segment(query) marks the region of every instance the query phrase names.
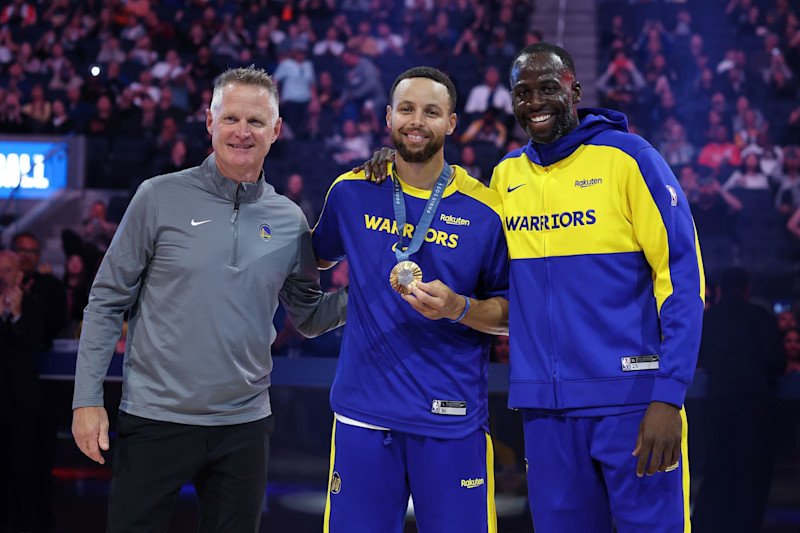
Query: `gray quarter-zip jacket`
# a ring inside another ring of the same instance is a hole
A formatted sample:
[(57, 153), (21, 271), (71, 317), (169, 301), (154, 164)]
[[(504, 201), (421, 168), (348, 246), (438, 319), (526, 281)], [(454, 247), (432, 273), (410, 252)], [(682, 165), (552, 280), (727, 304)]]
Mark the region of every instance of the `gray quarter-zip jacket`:
[(345, 323), (347, 292), (322, 293), (308, 224), (299, 207), (267, 185), (263, 176), (255, 183), (238, 183), (219, 174), (213, 153), (198, 167), (149, 179), (138, 187), (97, 273), (84, 315), (76, 369), (73, 407), (103, 406), (103, 382), (122, 328), (124, 311), (130, 310), (123, 374), (122, 411), (145, 418), (194, 425), (226, 425), (250, 422), (271, 415), (268, 389), (272, 364), (270, 346), (276, 335), (272, 322), (280, 297), (298, 331), (313, 337)]

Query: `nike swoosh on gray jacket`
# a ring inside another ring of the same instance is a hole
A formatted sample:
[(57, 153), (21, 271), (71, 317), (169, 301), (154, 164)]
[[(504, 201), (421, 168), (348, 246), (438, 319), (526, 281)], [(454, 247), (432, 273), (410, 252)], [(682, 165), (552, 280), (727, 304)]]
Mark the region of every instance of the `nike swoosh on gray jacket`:
[[(346, 317), (347, 289), (334, 293), (322, 293), (307, 220), (298, 206), (277, 192), (262, 177), (255, 183), (239, 183), (221, 176), (211, 155), (198, 167), (149, 179), (138, 188), (99, 268), (84, 315), (76, 369), (73, 407), (103, 406), (103, 382), (122, 328), (125, 310), (130, 310), (123, 374), (122, 411), (149, 419), (196, 425), (224, 425), (250, 422), (271, 415), (268, 389), (272, 364), (270, 346), (276, 335), (272, 322), (280, 298), (297, 329), (307, 336), (317, 335), (344, 324)], [(192, 225), (193, 220), (211, 220), (201, 225)]]

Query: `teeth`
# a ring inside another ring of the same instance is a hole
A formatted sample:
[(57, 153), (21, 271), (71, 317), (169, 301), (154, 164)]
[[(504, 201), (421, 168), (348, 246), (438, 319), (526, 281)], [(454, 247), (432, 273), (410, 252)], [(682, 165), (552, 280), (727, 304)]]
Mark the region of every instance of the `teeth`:
[(538, 123), (543, 122), (549, 119), (552, 115), (548, 114), (549, 115), (545, 115), (537, 117), (534, 117), (530, 118), (531, 122)]

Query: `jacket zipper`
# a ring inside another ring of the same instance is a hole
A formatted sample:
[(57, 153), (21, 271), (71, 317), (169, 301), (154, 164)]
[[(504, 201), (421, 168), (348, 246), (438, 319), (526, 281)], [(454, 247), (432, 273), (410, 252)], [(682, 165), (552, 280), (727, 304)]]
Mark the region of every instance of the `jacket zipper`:
[(231, 223), (233, 226), (233, 245), (231, 266), (236, 266), (238, 261), (238, 242), (239, 226), (238, 222), (239, 206), (239, 194), (243, 185), (240, 182), (237, 186), (235, 193), (235, 199), (233, 212), (231, 218)]
[[(547, 313), (546, 314), (547, 326), (549, 335), (551, 351), (552, 372), (554, 404), (557, 409), (559, 404), (558, 398), (557, 383), (557, 362), (555, 340), (552, 325), (552, 297), (550, 289), (552, 284), (551, 275), (551, 264), (547, 252), (547, 245), (549, 238), (549, 229), (543, 231), (542, 246), (542, 253), (545, 266), (545, 296)], [(545, 174), (542, 186), (541, 196), (542, 216), (548, 216), (548, 188), (550, 184), (551, 176), (549, 167), (545, 166), (543, 168)]]

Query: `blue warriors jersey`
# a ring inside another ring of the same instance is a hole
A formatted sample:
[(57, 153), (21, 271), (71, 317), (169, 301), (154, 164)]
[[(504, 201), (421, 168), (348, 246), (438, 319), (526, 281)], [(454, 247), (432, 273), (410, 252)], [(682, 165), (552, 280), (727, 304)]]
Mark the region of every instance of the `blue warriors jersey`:
[(654, 399), (680, 406), (692, 379), (699, 346), (703, 308), (704, 278), (698, 243), (689, 206), (674, 175), (656, 150), (639, 136), (629, 133), (625, 116), (612, 110), (581, 110), (579, 127), (551, 144), (530, 144), (509, 154), (495, 167), (491, 187), (503, 197), (504, 227), (510, 254), (510, 380), (509, 407), (564, 410), (594, 408), (597, 414), (621, 412), (614, 406), (646, 405)]
[[(433, 321), (419, 314), (390, 287), (389, 274), (397, 261), (393, 248), (398, 240), (398, 229), (394, 219), (392, 185), (388, 180), (380, 185), (364, 180), (363, 174), (344, 173), (330, 187), (322, 213), (312, 235), (315, 253), (329, 262), (348, 258), (350, 282), (347, 322), (331, 394), (331, 407), (335, 412), (361, 422), (413, 434), (439, 438), (461, 438), (479, 429), (487, 430), (487, 386), (488, 358), (491, 336), (445, 319)], [(468, 175), (462, 168), (453, 165), (453, 178), (444, 193), (421, 249), (409, 258), (422, 268), (424, 282), (439, 279), (458, 294), (480, 299), (508, 295), (508, 253), (502, 230), (502, 214), (499, 196)], [(404, 246), (408, 245), (431, 192), (415, 188), (401, 182), (407, 211)], [(442, 402), (456, 402), (456, 414), (442, 414)]]

